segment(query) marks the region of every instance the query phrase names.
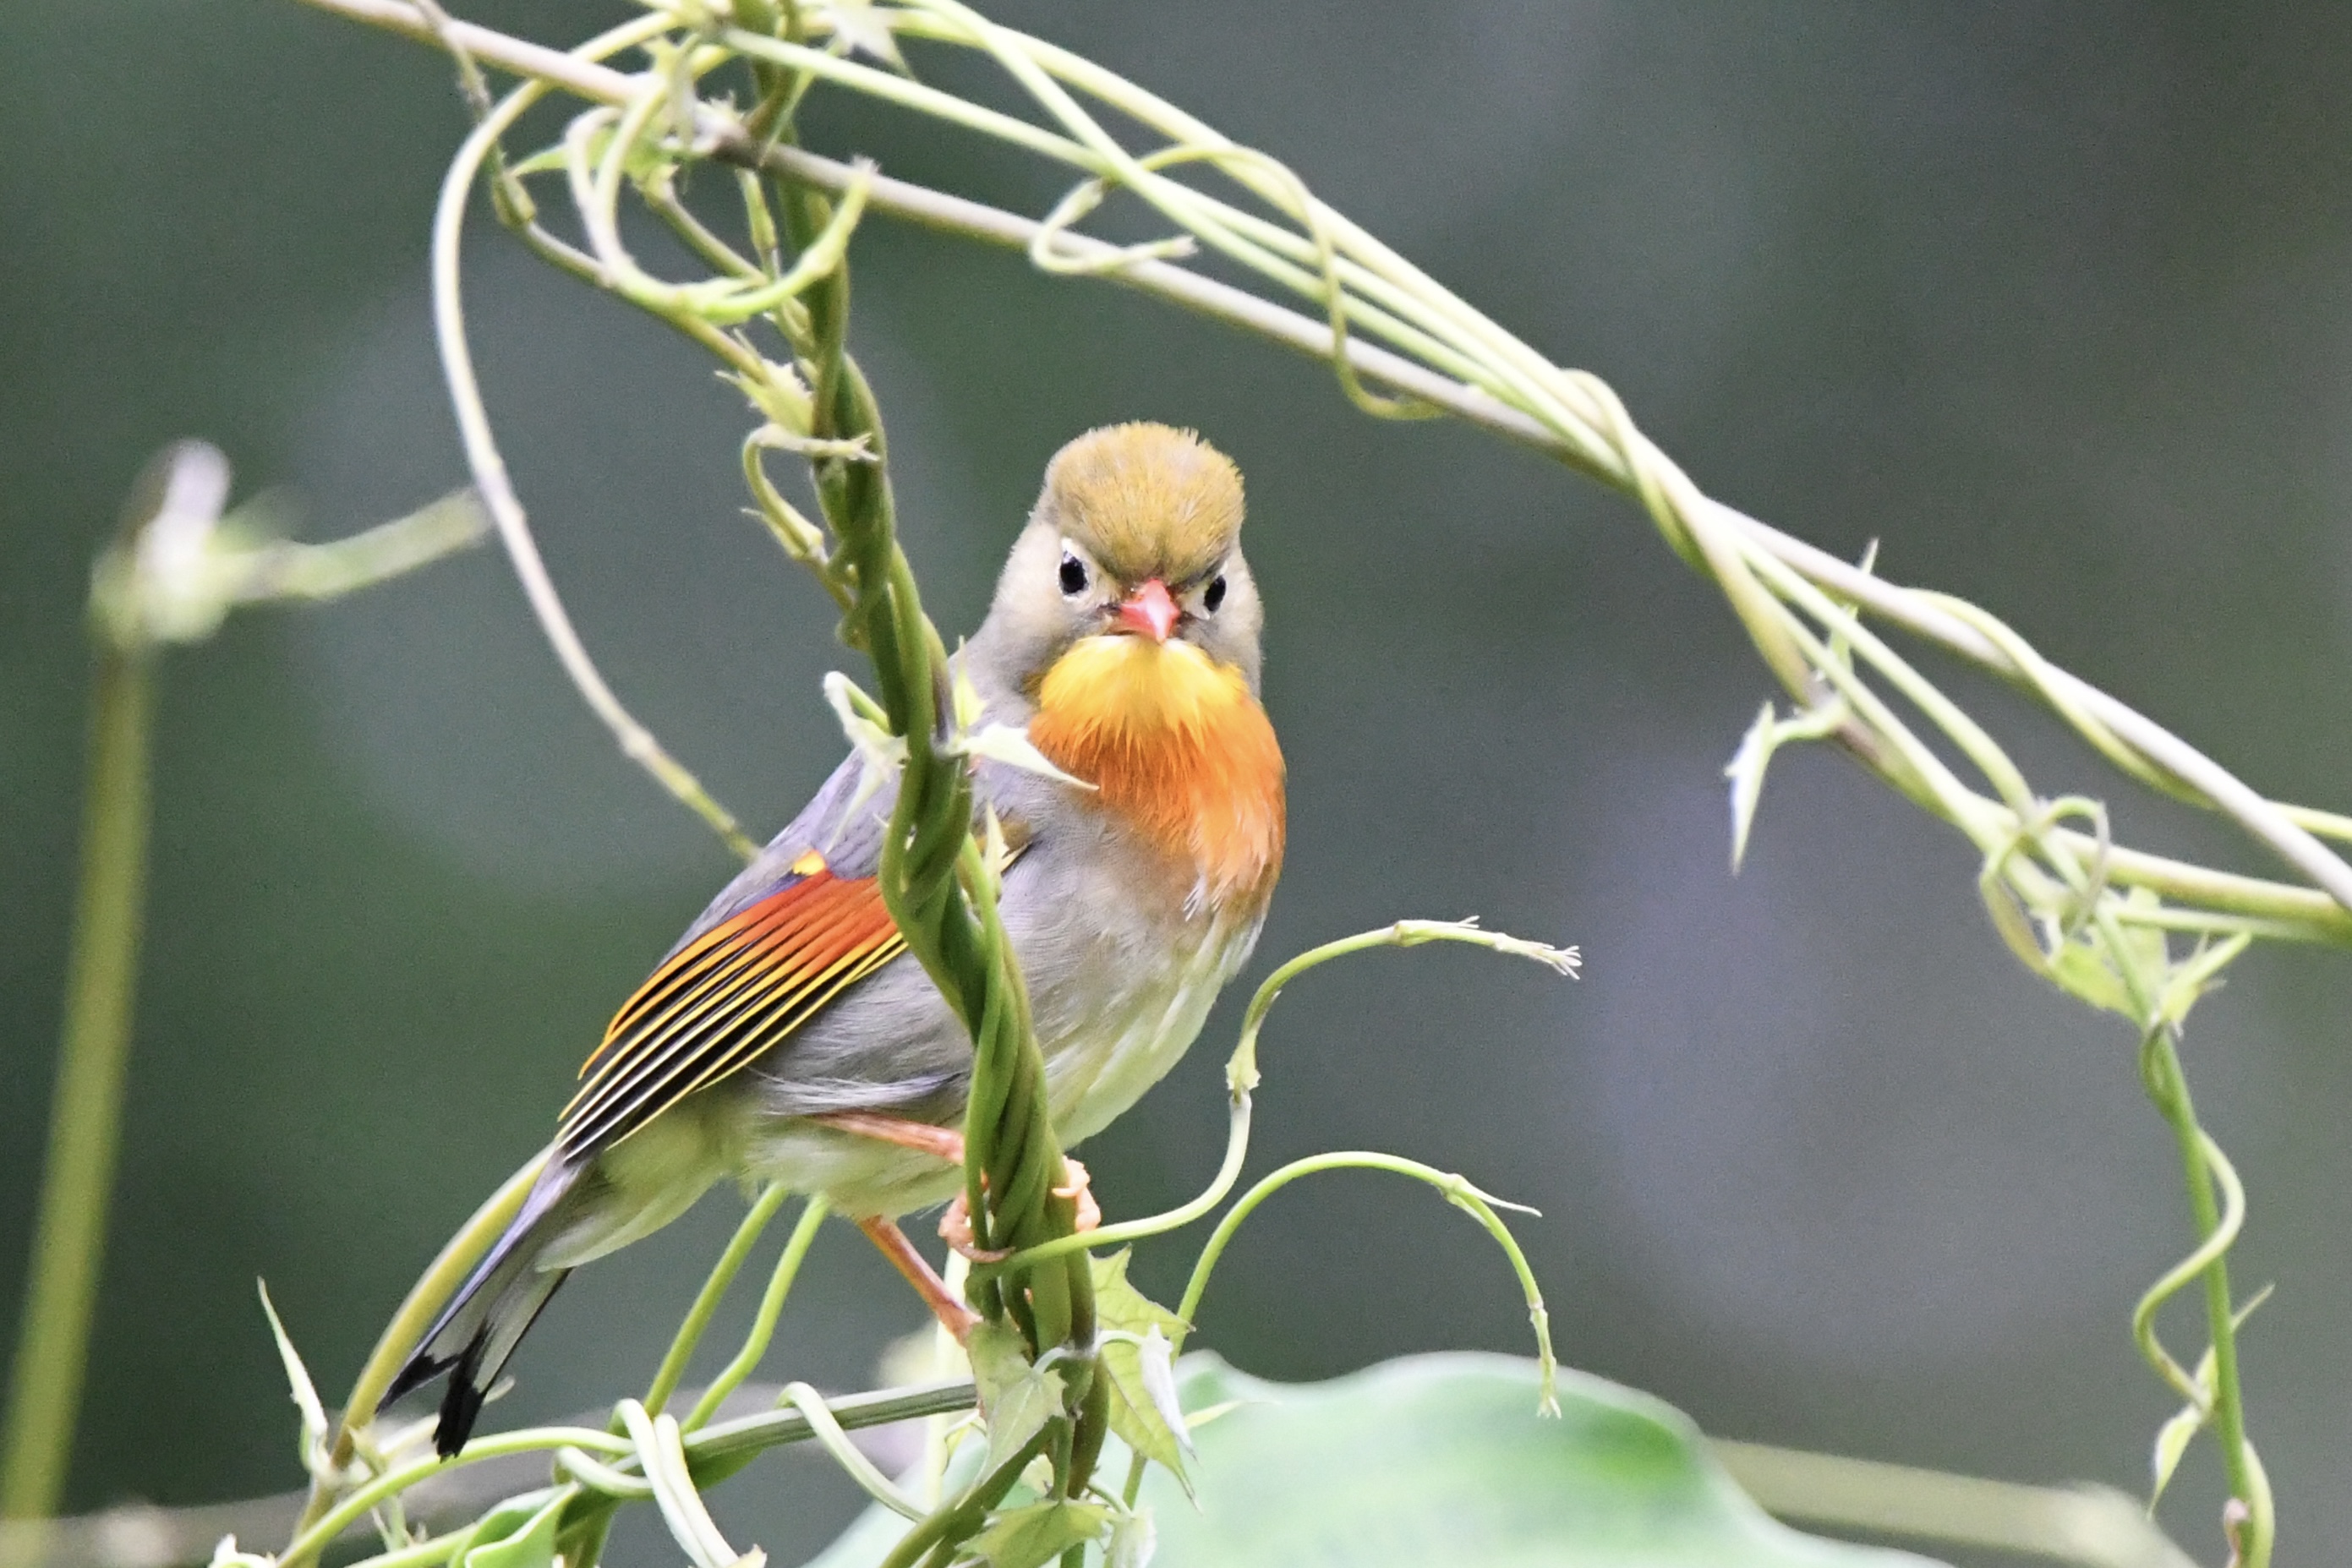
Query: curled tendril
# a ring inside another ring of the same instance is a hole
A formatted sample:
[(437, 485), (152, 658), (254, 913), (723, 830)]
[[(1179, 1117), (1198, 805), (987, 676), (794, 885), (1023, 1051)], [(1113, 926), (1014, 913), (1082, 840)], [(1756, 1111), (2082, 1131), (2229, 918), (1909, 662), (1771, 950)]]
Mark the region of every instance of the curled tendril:
[(2167, 1349), (2158, 1336), (2156, 1319), (2160, 1307), (2196, 1281), (2213, 1264), (2227, 1256), (2242, 1229), (2246, 1208), (2243, 1187), (2231, 1165), (2210, 1134), (2200, 1134), (2200, 1145), (2203, 1165), (2221, 1191), (2223, 1203), (2220, 1223), (2198, 1246), (2151, 1285), (2136, 1306), (2130, 1321), (2134, 1340), (2149, 1366), (2184, 1399), (2210, 1411), (2212, 1396)]
[[(2189, 1437), (2210, 1425), (2221, 1448), (2239, 1524), (2231, 1531), (2233, 1559), (2249, 1568), (2267, 1563), (2275, 1532), (2275, 1510), (2265, 1470), (2246, 1431), (2242, 1385), (2237, 1371), (2236, 1332), (2243, 1318), (2263, 1297), (2238, 1308), (2231, 1297), (2226, 1258), (2243, 1228), (2246, 1208), (2243, 1184), (2216, 1141), (2199, 1123), (2177, 1050), (2177, 1028), (2168, 1020), (2149, 1029), (2141, 1044), (2140, 1069), (2145, 1089), (2175, 1131), (2186, 1166), (2191, 1207), (2200, 1232), (2200, 1245), (2154, 1283), (2132, 1313), (2133, 1338), (2150, 1367), (2185, 1401), (2185, 1409), (2158, 1434), (2155, 1483), (2160, 1492)], [(2210, 1346), (2194, 1373), (2183, 1367), (2159, 1339), (2155, 1318), (2164, 1303), (2196, 1281), (2203, 1282)]]

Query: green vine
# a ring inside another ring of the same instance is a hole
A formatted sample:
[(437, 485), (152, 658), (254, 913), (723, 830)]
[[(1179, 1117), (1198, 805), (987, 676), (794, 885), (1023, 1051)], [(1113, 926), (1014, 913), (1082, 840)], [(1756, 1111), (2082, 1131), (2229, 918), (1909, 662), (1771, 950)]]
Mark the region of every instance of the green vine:
[[(538, 559), (475, 388), (456, 263), (464, 196), (486, 170), (500, 220), (550, 263), (619, 294), (712, 351), (765, 422), (744, 443), (744, 475), (763, 521), (843, 607), (842, 639), (870, 657), (877, 696), (839, 682), (833, 694), (854, 744), (899, 785), (878, 878), (896, 923), (974, 1039), (965, 1184), (978, 1248), (1011, 1255), (971, 1271), (969, 1291), (988, 1322), (1015, 1336), (1009, 1365), (995, 1341), (973, 1353), (993, 1461), (976, 1483), (924, 1510), (848, 1446), (836, 1410), (801, 1384), (786, 1389), (803, 1427), (877, 1501), (918, 1520), (891, 1561), (943, 1563), (981, 1532), (1016, 1528), (1039, 1508), (1066, 1522), (1118, 1507), (1093, 1485), (1093, 1468), (1118, 1409), (1162, 1429), (1136, 1436), (1181, 1464), (1161, 1413), (1132, 1387), (1115, 1404), (1104, 1346), (1133, 1336), (1099, 1320), (1093, 1247), (1202, 1218), (1228, 1194), (1244, 1159), (1257, 1038), (1279, 988), (1309, 967), (1374, 946), (1465, 941), (1573, 970), (1575, 956), (1462, 923), (1409, 922), (1316, 949), (1276, 970), (1253, 1001), (1231, 1071), (1236, 1110), (1232, 1147), (1211, 1190), (1173, 1214), (1076, 1236), (1026, 999), (995, 905), (1003, 849), (992, 820), (975, 824), (970, 748), (953, 670), (896, 538), (886, 435), (871, 389), (845, 348), (851, 296), (845, 247), (872, 178), (861, 173), (840, 198), (774, 172), (740, 181), (748, 256), (685, 210), (674, 195), (678, 167), (697, 155), (675, 108), (712, 58), (638, 22), (606, 32), (569, 57), (590, 61), (638, 47), (654, 64), (626, 103), (575, 117), (557, 148), (510, 162), (499, 141), (546, 89), (530, 79), (500, 99), (470, 91), (479, 121), (451, 168), (436, 227), (436, 320), (462, 433), (519, 564)], [(824, 1209), (813, 1201), (786, 1246), (743, 1346), (682, 1422), (663, 1413), (718, 1305), (787, 1195), (773, 1187), (761, 1195), (712, 1270), (642, 1400), (625, 1401), (603, 1434), (549, 1427), (469, 1443), (457, 1463), (519, 1451), (551, 1451), (560, 1485), (546, 1507), (567, 1563), (596, 1562), (614, 1508), (650, 1498), (697, 1562), (730, 1561), (693, 1492), (732, 1467), (707, 1444), (718, 1403), (756, 1366)], [(461, 1555), (478, 1538), (459, 1533), (416, 1542), (384, 1510), (429, 1469), (373, 1432), (376, 1399), (422, 1321), (505, 1221), (531, 1173), (527, 1168), (453, 1240), (383, 1337), (331, 1442), (321, 1440), (310, 1509), (280, 1563), (306, 1564), (341, 1530), (372, 1514), (387, 1521), (379, 1568)], [(1234, 1229), (1267, 1194), (1314, 1170), (1370, 1166), (1428, 1180), (1479, 1218), (1505, 1249), (1528, 1294), (1550, 1408), (1553, 1356), (1534, 1276), (1488, 1197), (1464, 1179), (1388, 1155), (1341, 1155), (1285, 1167), (1243, 1198), (1211, 1238), (1195, 1273), (1195, 1299)], [(770, 152), (793, 151), (792, 109), (806, 91), (799, 13), (784, 6), (755, 16), (789, 53), (780, 61), (749, 50), (757, 102), (742, 124)], [(615, 204), (631, 188), (719, 274), (702, 284), (672, 285), (646, 275), (621, 247)], [(580, 215), (584, 251), (541, 225), (528, 180), (560, 172)], [(766, 476), (764, 455), (780, 449), (807, 458), (823, 524), (800, 515)], [(722, 831), (734, 821), (679, 769), (647, 764), (660, 779)], [(469, 82), (479, 70), (446, 17), (432, 24)], [(788, 358), (770, 359), (746, 329), (756, 321), (772, 330)], [(549, 584), (541, 624), (569, 626)], [(1006, 1510), (1006, 1498), (1034, 1480), (1040, 1501)]]
[(264, 504), (228, 510), (231, 472), (222, 453), (200, 442), (181, 442), (157, 456), (135, 488), (120, 531), (93, 570), (89, 622), (96, 658), (82, 852), (55, 1094), (26, 1299), (0, 1440), (0, 1521), (40, 1521), (56, 1512), (70, 1454), (105, 1239), (131, 1047), (152, 802), (151, 752), (157, 657), (164, 648), (208, 639), (236, 608), (324, 602), (416, 569), (480, 540), (484, 522), (470, 496), (452, 496), (411, 516), (328, 544), (301, 544), (275, 537), (278, 519)]
[[(1534, 447), (1633, 498), (1677, 556), (1716, 581), (1792, 711), (1767, 705), (1730, 763), (1735, 851), (1745, 844), (1779, 747), (1825, 740), (1972, 844), (1988, 917), (2023, 965), (2074, 997), (2127, 1018), (2142, 1040), (2143, 1077), (2179, 1149), (2199, 1245), (2141, 1303), (2134, 1335), (2186, 1406), (2158, 1438), (2158, 1489), (2195, 1432), (2212, 1429), (2231, 1490), (2232, 1553), (2248, 1568), (2269, 1563), (2276, 1521), (2247, 1424), (2227, 1255), (2245, 1204), (2225, 1157), (2197, 1120), (2175, 1040), (2190, 1006), (2253, 940), (2352, 946), (2352, 869), (2321, 841), (2352, 839), (2352, 819), (2269, 800), (2154, 721), (2058, 668), (1985, 611), (1835, 559), (1703, 495), (1597, 377), (1555, 365), (1316, 198), (1292, 171), (1100, 67), (948, 0), (822, 6), (671, 0), (572, 50), (561, 52), (447, 17), (431, 0), (309, 0), (448, 50), (480, 118), (446, 182), (435, 235), (436, 318), (454, 401), (482, 497), (558, 659), (625, 751), (741, 852), (749, 837), (616, 699), (572, 632), (498, 455), (467, 353), (456, 245), (467, 197), (486, 170), (499, 218), (549, 262), (633, 301), (716, 356), (763, 420), (744, 444), (744, 473), (765, 524), (844, 609), (843, 635), (873, 663), (872, 755), (900, 779), (882, 885), (894, 918), (975, 1040), (965, 1187), (978, 1243), (1013, 1256), (972, 1276), (973, 1301), (1058, 1392), (1055, 1412), (975, 1489), (928, 1516), (900, 1553), (944, 1559), (984, 1527), (1038, 1454), (1052, 1471), (1040, 1506), (1080, 1508), (1107, 1419), (1089, 1246), (1204, 1218), (1239, 1180), (1248, 1126), (1246, 1085), (1213, 1195), (1154, 1218), (1075, 1239), (1021, 980), (996, 920), (989, 825), (976, 824), (950, 664), (896, 540), (882, 422), (846, 344), (849, 238), (865, 215), (882, 214), (1026, 253), (1042, 270), (1136, 288), (1328, 361), (1350, 401), (1383, 417), (1446, 413)], [(2296, 879), (2253, 877), (2117, 843), (2098, 801), (2038, 791), (1991, 736), (1882, 634), (1892, 627), (1998, 674), (2056, 714), (2129, 780), (2228, 817)], [(1076, 182), (1042, 219), (996, 209), (800, 148), (794, 111), (817, 86), (858, 94), (1047, 160)], [(372, 1485), (370, 1363), (344, 1427), (320, 1454), (308, 1539)], [(900, 68), (899, 39), (992, 60), (1036, 112), (1029, 119), (928, 85)], [(622, 247), (616, 205), (632, 190), (712, 274), (677, 285), (648, 275)], [(738, 247), (678, 199), (680, 172), (714, 159), (734, 166), (748, 244)], [(2157, 1308), (2193, 1280), (2202, 1280), (2209, 1353), (2185, 1370), (2155, 1336)], [(1176, 231), (1143, 245), (1112, 246), (1077, 228), (1112, 191), (1131, 193)], [(499, 145), (533, 105), (560, 91), (587, 103), (556, 144), (510, 162)], [(782, 450), (809, 460), (823, 518), (803, 517), (765, 475), (766, 455)], [(541, 225), (529, 181), (559, 173), (580, 222), (580, 245)], [(650, 1397), (634, 1458), (660, 1500), (672, 1435)], [(1328, 1155), (1323, 1163), (1371, 1159), (1437, 1185), (1502, 1234), (1491, 1203), (1458, 1179), (1386, 1156)], [(1180, 266), (1197, 246), (1265, 288), (1262, 294)], [(1262, 1181), (1219, 1228), (1196, 1283), (1238, 1218), (1302, 1167)], [(673, 1497), (682, 1544), (700, 1528)], [(520, 78), (493, 101), (485, 71)], [(710, 80), (749, 84), (743, 109)], [(617, 1456), (583, 1446), (590, 1469)], [(604, 63), (636, 51), (634, 72)]]

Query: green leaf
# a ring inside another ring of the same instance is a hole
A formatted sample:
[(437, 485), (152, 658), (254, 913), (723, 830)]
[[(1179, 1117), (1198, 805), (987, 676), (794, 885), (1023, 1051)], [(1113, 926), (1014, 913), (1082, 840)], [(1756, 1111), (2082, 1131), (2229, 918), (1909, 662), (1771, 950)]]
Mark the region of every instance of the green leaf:
[(1924, 1568), (1921, 1558), (1805, 1536), (1771, 1520), (1728, 1479), (1686, 1417), (1654, 1398), (1570, 1370), (1559, 1373), (1560, 1418), (1534, 1416), (1535, 1364), (1492, 1354), (1443, 1354), (1406, 1358), (1324, 1384), (1284, 1386), (1248, 1377), (1202, 1354), (1182, 1366), (1183, 1402), (1192, 1408), (1236, 1399), (1247, 1402), (1194, 1433), (1199, 1509), (1183, 1507), (1161, 1477), (1149, 1478), (1142, 1500), (1153, 1506), (1159, 1542), (1153, 1568), (1279, 1568), (1307, 1562), (1345, 1563), (1356, 1568)]
[(1769, 762), (1779, 743), (1774, 706), (1767, 700), (1755, 722), (1749, 727), (1724, 773), (1731, 785), (1732, 842), (1731, 860), (1735, 873), (1739, 869), (1763, 788)]
[(1024, 1343), (1016, 1331), (1003, 1323), (984, 1322), (974, 1328), (966, 1347), (974, 1373), (981, 1409), (988, 1428), (984, 1471), (993, 1471), (1016, 1455), (1047, 1422), (1061, 1413), (1068, 1388), (1061, 1372), (1036, 1368), (1026, 1358)]
[[(1114, 1434), (1130, 1448), (1174, 1474), (1190, 1493), (1192, 1485), (1183, 1461), (1191, 1442), (1182, 1428), (1181, 1414), (1165, 1408), (1173, 1396), (1173, 1388), (1154, 1389), (1155, 1373), (1139, 1344), (1130, 1340), (1107, 1339), (1100, 1351), (1101, 1373), (1109, 1384), (1109, 1424)], [(1093, 1271), (1097, 1316), (1102, 1327), (1147, 1339), (1156, 1333), (1163, 1343), (1186, 1331), (1182, 1319), (1143, 1296), (1126, 1280), (1129, 1249), (1094, 1260)]]
[[(1807, 1536), (1774, 1521), (1731, 1480), (1685, 1416), (1652, 1397), (1583, 1374), (1559, 1373), (1559, 1418), (1535, 1416), (1536, 1364), (1514, 1357), (1457, 1354), (1405, 1358), (1324, 1384), (1282, 1385), (1239, 1375), (1212, 1354), (1194, 1353), (1177, 1366), (1185, 1407), (1219, 1410), (1217, 1420), (1193, 1422), (1199, 1508), (1184, 1504), (1172, 1479), (1149, 1472), (1141, 1502), (1157, 1540), (1150, 1568), (1296, 1568), (1297, 1563), (1345, 1563), (1349, 1568), (1932, 1568), (1926, 1558)], [(908, 1531), (905, 1520), (875, 1508), (808, 1568), (876, 1568)], [(976, 1472), (977, 1444), (960, 1451), (947, 1479), (950, 1495)], [(1099, 1472), (1117, 1477), (1128, 1459), (1113, 1444)]]
[(1128, 1332), (1140, 1336), (1156, 1326), (1171, 1340), (1181, 1338), (1191, 1327), (1182, 1318), (1142, 1295), (1126, 1277), (1132, 1249), (1122, 1249), (1115, 1254), (1092, 1258), (1092, 1275), (1097, 1318), (1103, 1328)]
[(2080, 938), (2067, 941), (2050, 960), (2048, 973), (2053, 982), (2089, 1005), (2139, 1021), (2139, 1012), (2105, 951), (2087, 941)]
[(1032, 1372), (1024, 1343), (1018, 1332), (1003, 1322), (983, 1322), (973, 1329), (966, 1345), (977, 1385), (979, 1406), (984, 1416), (992, 1415), (1009, 1389)]
[(1065, 1380), (1058, 1371), (1032, 1369), (1003, 1392), (988, 1416), (987, 1456), (983, 1469), (991, 1473), (1013, 1458), (1048, 1422), (1062, 1412), (1066, 1391)]
[(293, 1400), (300, 1415), (302, 1441), (300, 1450), (307, 1467), (313, 1448), (322, 1440), (328, 1429), (328, 1419), (310, 1375), (274, 1308), (265, 1281), (257, 1281), (260, 1300), (278, 1352)]
[(994, 1568), (1038, 1568), (1071, 1547), (1100, 1539), (1110, 1520), (1110, 1511), (1104, 1506), (1045, 1501), (1003, 1512), (968, 1544), (967, 1550), (984, 1559)]
[(2148, 1500), (2151, 1509), (2162, 1496), (2193, 1437), (2207, 1423), (2209, 1416), (2198, 1405), (2186, 1405), (2158, 1428), (2154, 1446), (2152, 1468), (2153, 1482)]
[(1744, 736), (1723, 774), (1730, 782), (1732, 842), (1730, 862), (1735, 873), (1740, 869), (1771, 759), (1780, 746), (1789, 742), (1819, 740), (1835, 732), (1850, 715), (1843, 699), (1833, 698), (1798, 712), (1785, 721), (1778, 719), (1773, 704), (1768, 700)]
[(542, 1490), (514, 1499), (492, 1511), (478, 1523), (459, 1559), (463, 1568), (550, 1568), (554, 1559), (558, 1530), (566, 1498), (559, 1492)]

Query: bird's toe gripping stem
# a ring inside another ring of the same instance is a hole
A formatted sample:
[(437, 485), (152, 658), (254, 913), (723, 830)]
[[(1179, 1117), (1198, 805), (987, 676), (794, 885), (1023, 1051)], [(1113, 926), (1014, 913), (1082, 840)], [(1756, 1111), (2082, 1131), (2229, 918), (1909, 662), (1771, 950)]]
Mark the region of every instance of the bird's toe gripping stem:
[[(952, 1249), (975, 1262), (993, 1263), (1011, 1256), (1013, 1249), (983, 1249), (976, 1247), (967, 1197), (960, 1193), (951, 1202), (940, 1221), (939, 1233)], [(1066, 1183), (1052, 1188), (1053, 1196), (1074, 1200), (1077, 1207), (1073, 1228), (1081, 1234), (1100, 1228), (1102, 1212), (1091, 1191), (1089, 1176), (1083, 1163), (1066, 1155), (1064, 1161)]]
[[(950, 1164), (961, 1164), (966, 1155), (963, 1136), (954, 1129), (874, 1113), (840, 1111), (814, 1118), (845, 1132), (931, 1154)], [(960, 1194), (954, 1198), (940, 1222), (939, 1234), (954, 1249), (974, 1262), (997, 1262), (1011, 1255), (1011, 1249), (986, 1249), (976, 1246), (967, 1198)], [(1100, 1228), (1102, 1215), (1091, 1190), (1089, 1175), (1082, 1162), (1064, 1155), (1066, 1183), (1052, 1189), (1054, 1195), (1076, 1202), (1075, 1229), (1081, 1234)]]

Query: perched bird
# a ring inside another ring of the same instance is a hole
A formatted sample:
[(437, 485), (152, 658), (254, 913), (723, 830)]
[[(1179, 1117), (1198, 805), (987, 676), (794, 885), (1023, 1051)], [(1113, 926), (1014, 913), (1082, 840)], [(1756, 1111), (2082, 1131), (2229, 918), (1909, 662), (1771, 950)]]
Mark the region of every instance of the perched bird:
[[(1031, 744), (1075, 783), (1002, 762), (979, 762), (974, 786), (1017, 853), (1002, 878), (1001, 916), (1027, 981), (1057, 1134), (1071, 1145), (1104, 1128), (1171, 1068), (1256, 940), (1280, 867), (1285, 840), (1285, 762), (1259, 699), (1261, 601), (1238, 545), (1244, 487), (1233, 463), (1189, 432), (1141, 422), (1091, 431), (1066, 444), (1049, 464), (1040, 500), (1013, 548), (984, 623), (959, 657), (989, 721), (1025, 727)], [(968, 1036), (895, 929), (874, 877), (894, 790), (861, 791), (861, 758), (851, 757), (783, 831), (718, 895), (615, 1016), (562, 1116), (544, 1168), (519, 1215), (414, 1353), (389, 1397), (450, 1373), (436, 1438), (445, 1456), (463, 1446), (494, 1379), (568, 1271), (665, 1226), (724, 1176), (782, 1181), (856, 1219), (952, 1327), (970, 1320), (893, 1221), (960, 1192), (960, 1133), (972, 1057)]]

